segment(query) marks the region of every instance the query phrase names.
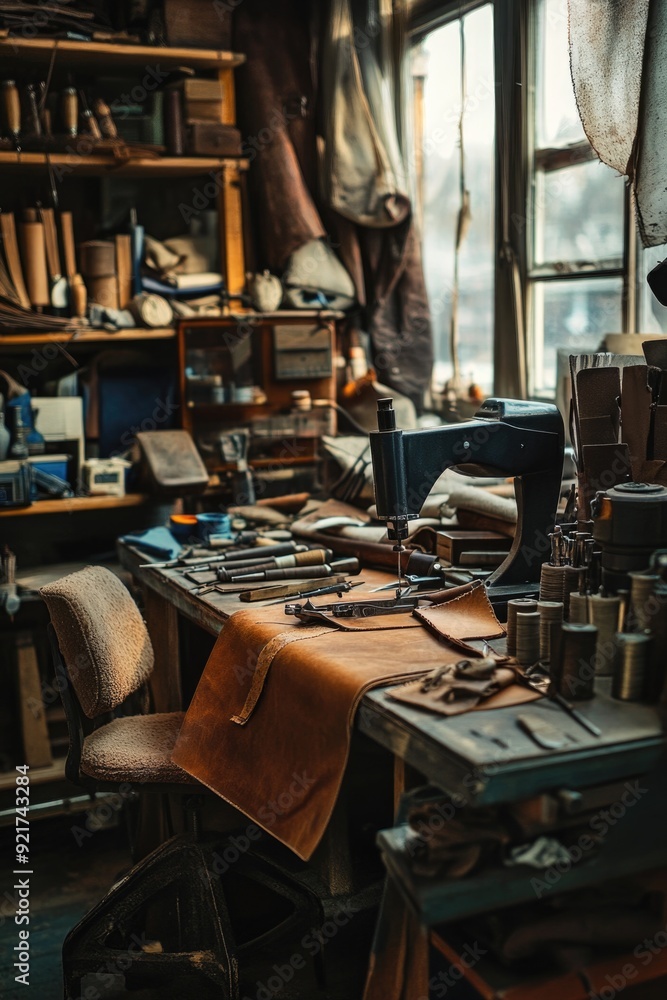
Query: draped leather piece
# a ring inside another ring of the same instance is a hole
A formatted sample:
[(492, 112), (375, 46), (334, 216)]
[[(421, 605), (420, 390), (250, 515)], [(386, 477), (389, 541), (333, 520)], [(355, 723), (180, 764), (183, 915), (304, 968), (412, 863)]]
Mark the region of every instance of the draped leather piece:
[(234, 10), (234, 49), (247, 55), (247, 62), (237, 70), (237, 101), (239, 120), (245, 139), (243, 152), (251, 161), (250, 186), (253, 219), (263, 265), (278, 273), (284, 269), (291, 254), (309, 241), (327, 236), (314, 197), (317, 186), (315, 110), (315, 84), (311, 70), (310, 3), (306, 0), (291, 0), (278, 4), (271, 0), (245, 0)]
[(303, 639), (285, 646), (274, 656), (250, 720), (242, 727), (231, 720), (232, 715), (240, 715), (253, 683), (257, 661), (268, 642), (289, 631), (280, 607), (234, 613), (221, 631), (187, 713), (171, 759), (306, 860), (312, 855), (325, 830), (337, 798), (348, 755), (351, 729), (356, 709), (366, 691), (383, 684), (403, 681), (460, 658), (460, 651), (442, 643), (423, 628), (392, 629), (385, 631), (327, 631), (298, 624), (290, 627)]

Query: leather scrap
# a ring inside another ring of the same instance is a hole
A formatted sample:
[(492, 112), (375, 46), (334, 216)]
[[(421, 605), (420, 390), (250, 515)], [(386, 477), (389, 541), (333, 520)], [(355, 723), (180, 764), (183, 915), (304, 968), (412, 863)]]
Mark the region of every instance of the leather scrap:
[(418, 705), (446, 715), (460, 714), (468, 711), (484, 699), (513, 683), (515, 675), (513, 668), (498, 666), (495, 661), (488, 659), (472, 660), (465, 659), (438, 668), (416, 682), (411, 682), (398, 689), (390, 691), (389, 696), (396, 700)]
[(648, 369), (646, 365), (637, 365), (624, 368), (621, 399), (622, 421), (622, 439), (628, 446), (631, 461), (633, 480), (641, 481), (641, 470), (646, 460), (651, 422), (652, 393), (648, 383)]
[(438, 604), (416, 609), (413, 613), (428, 629), (440, 639), (463, 648), (467, 651), (471, 649), (464, 640), (494, 639), (504, 637), (507, 630), (498, 620), (490, 603), (486, 589), (480, 581), (467, 592)]
[[(471, 808), (446, 798), (437, 802), (426, 802), (412, 807), (408, 814), (408, 824), (412, 833), (405, 846), (410, 865), (415, 874), (425, 877), (463, 878), (481, 867), (499, 858), (501, 851), (510, 841), (510, 835), (496, 807)], [(448, 806), (453, 814), (447, 822), (442, 822), (443, 808)]]
[(463, 660), (440, 667), (418, 680), (409, 682), (388, 692), (388, 696), (395, 700), (446, 716), (453, 716), (477, 709), (486, 709), (526, 703), (542, 697), (538, 692), (515, 683), (516, 672), (513, 666), (490, 658)]

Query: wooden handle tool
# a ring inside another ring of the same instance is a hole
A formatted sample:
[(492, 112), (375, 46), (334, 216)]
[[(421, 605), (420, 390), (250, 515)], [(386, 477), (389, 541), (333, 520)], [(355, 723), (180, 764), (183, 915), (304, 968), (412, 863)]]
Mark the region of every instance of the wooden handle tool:
[(106, 138), (113, 139), (118, 138), (118, 134), (117, 129), (112, 117), (110, 108), (102, 98), (97, 98), (93, 104), (93, 110), (97, 118), (102, 135)]
[(87, 290), (82, 277), (77, 271), (76, 254), (72, 216), (71, 212), (60, 212), (60, 220), (65, 266), (65, 272), (69, 283), (70, 303), (73, 314), (79, 318), (85, 318), (87, 311)]
[(7, 80), (2, 83), (2, 107), (4, 123), (10, 135), (17, 141), (21, 130), (21, 113), (19, 93), (16, 84), (14, 80)]
[(78, 132), (78, 112), (79, 104), (77, 90), (71, 86), (64, 89), (62, 93), (61, 106), (61, 112), (63, 123), (66, 133), (72, 136), (76, 136)]

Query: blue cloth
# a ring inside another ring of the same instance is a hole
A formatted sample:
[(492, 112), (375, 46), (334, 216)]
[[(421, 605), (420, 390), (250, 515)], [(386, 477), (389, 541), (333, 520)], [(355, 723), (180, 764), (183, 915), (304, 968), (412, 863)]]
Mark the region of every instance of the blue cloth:
[(182, 550), (182, 546), (174, 538), (170, 531), (164, 527), (154, 527), (144, 531), (125, 535), (121, 537), (121, 541), (136, 547), (147, 553), (160, 559), (168, 560), (178, 557)]

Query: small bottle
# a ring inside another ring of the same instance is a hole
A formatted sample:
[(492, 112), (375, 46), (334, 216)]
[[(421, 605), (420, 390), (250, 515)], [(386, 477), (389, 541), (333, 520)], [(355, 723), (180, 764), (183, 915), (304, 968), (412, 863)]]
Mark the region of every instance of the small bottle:
[(10, 433), (5, 423), (5, 417), (4, 410), (0, 407), (0, 462), (5, 460), (8, 454), (11, 437)]
[(20, 409), (17, 408), (15, 415), (13, 440), (11, 444), (10, 453), (11, 458), (19, 460), (27, 459), (29, 454), (27, 442), (27, 438), (28, 428), (25, 426)]

